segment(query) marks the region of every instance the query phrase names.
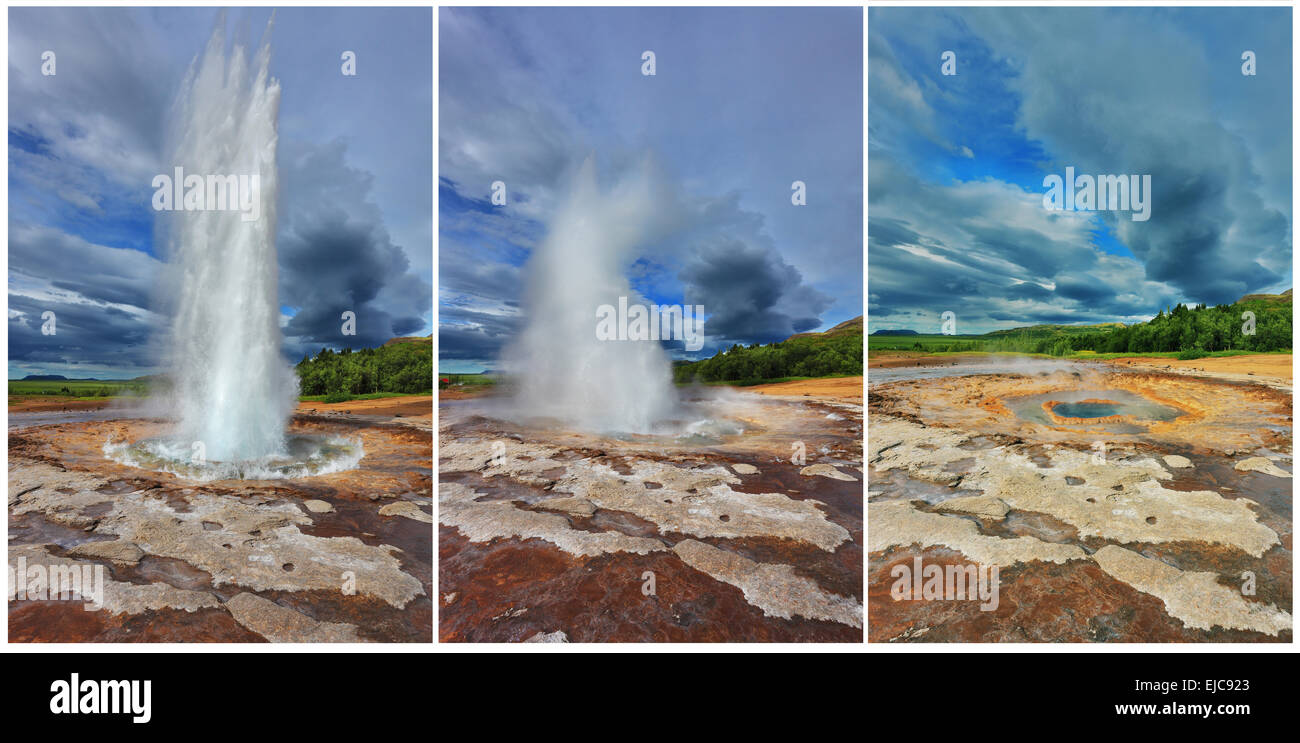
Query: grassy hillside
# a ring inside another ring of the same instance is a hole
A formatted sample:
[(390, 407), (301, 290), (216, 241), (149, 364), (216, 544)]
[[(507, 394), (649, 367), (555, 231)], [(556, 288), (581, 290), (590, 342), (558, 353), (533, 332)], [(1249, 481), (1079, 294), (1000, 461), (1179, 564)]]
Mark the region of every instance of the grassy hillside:
[(729, 382), (749, 384), (780, 379), (863, 374), (863, 317), (859, 316), (819, 333), (799, 333), (778, 343), (744, 346), (739, 344), (706, 360), (677, 364), (674, 369), (674, 381), (679, 383), (700, 382)]

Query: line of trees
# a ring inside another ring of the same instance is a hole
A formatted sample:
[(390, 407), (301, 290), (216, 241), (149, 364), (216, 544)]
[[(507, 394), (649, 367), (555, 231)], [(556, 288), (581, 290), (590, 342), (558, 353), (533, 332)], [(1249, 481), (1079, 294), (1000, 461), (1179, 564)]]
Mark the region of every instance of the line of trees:
[[(1284, 351), (1292, 349), (1292, 324), (1290, 295), (1259, 296), (1208, 308), (1204, 303), (1191, 307), (1181, 304), (1160, 312), (1149, 321), (1126, 326), (1117, 323), (1095, 326), (1037, 326), (989, 333), (978, 339), (958, 341), (948, 344), (916, 341), (911, 350), (933, 352), (955, 352), (966, 351), (1032, 353), (1063, 356), (1080, 351), (1103, 353), (1133, 353), (1174, 352), (1185, 358), (1195, 358), (1216, 352), (1235, 350), (1255, 352)], [(1253, 334), (1242, 314), (1248, 311), (1254, 313)]]
[(697, 380), (705, 382), (722, 381), (754, 382), (787, 377), (813, 377), (837, 375), (859, 375), (863, 373), (863, 336), (860, 332), (830, 335), (822, 334), (794, 337), (781, 342), (765, 345), (734, 345), (729, 349), (705, 360), (676, 366), (674, 370), (674, 382), (685, 383)]
[[(1133, 352), (1209, 352), (1239, 350), (1260, 352), (1290, 350), (1292, 346), (1291, 304), (1249, 300), (1230, 304), (1211, 307), (1201, 304), (1192, 308), (1179, 304), (1166, 313), (1163, 309), (1150, 321), (1103, 332), (1081, 334), (1053, 341), (1048, 353), (1062, 356), (1067, 342), (1069, 350), (1090, 350), (1100, 353)], [(1247, 321), (1241, 316), (1249, 310), (1255, 317), (1253, 334), (1247, 332)]]
[(415, 393), (431, 392), (433, 383), (432, 343), (415, 341), (391, 343), (382, 347), (371, 349), (333, 351), (324, 348), (314, 357), (305, 356), (296, 366), (300, 382), (300, 392), (304, 395), (351, 396), (375, 393)]

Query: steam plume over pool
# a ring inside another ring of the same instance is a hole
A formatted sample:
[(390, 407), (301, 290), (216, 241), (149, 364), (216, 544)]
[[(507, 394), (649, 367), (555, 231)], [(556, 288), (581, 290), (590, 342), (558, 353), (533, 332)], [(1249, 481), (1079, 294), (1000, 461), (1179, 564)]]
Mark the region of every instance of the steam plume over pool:
[(648, 226), (655, 207), (653, 181), (647, 169), (628, 177), (606, 192), (598, 187), (594, 162), (589, 158), (579, 170), (568, 198), (556, 214), (547, 238), (533, 253), (526, 267), (527, 279), (523, 305), (527, 325), (504, 355), (505, 368), (516, 378), (515, 411), (526, 417), (549, 418), (590, 431), (644, 433), (674, 412), (676, 401), (668, 356), (657, 341), (600, 341), (596, 334), (598, 306), (618, 306), (620, 296), (633, 303), (644, 301), (633, 293), (625, 273), (635, 247), (647, 241)]

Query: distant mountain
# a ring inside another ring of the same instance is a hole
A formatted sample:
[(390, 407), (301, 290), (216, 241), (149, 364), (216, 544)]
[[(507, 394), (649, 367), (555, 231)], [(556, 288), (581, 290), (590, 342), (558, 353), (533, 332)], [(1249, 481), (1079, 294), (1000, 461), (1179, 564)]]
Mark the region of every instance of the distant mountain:
[(1078, 334), (1096, 332), (1105, 332), (1113, 329), (1126, 327), (1123, 323), (1112, 322), (1108, 323), (1066, 325), (1056, 324), (1046, 324), (1020, 327), (1009, 329), (991, 331), (981, 336), (995, 338), (1000, 336), (1039, 337), (1060, 333), (1071, 334)]
[(908, 329), (883, 329), (874, 332), (870, 335), (877, 336), (899, 336), (918, 335), (917, 331)]
[(432, 345), (432, 335), (424, 337), (416, 336), (395, 337), (387, 341), (382, 345), (387, 346), (404, 343), (427, 344)]
[(51, 374), (49, 375), (29, 375), (24, 377), (22, 381), (69, 381), (64, 375)]
[(1280, 294), (1251, 294), (1243, 296), (1237, 303), (1239, 304), (1254, 301), (1261, 301), (1270, 304), (1290, 304), (1292, 301), (1292, 290), (1288, 289)]
[(859, 316), (840, 323), (823, 332), (811, 332), (794, 334), (785, 340), (802, 338), (819, 337), (862, 336), (864, 329), (864, 316)]

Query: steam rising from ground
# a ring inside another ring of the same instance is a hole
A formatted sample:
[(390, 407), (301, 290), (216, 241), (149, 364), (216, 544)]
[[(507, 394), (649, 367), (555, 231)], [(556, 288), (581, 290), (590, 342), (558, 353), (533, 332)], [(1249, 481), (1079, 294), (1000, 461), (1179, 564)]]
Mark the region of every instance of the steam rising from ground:
[(239, 211), (197, 210), (172, 212), (160, 227), (170, 256), (168, 283), (175, 305), (168, 350), (174, 387), (173, 409), (179, 418), (176, 440), (201, 443), (209, 460), (244, 461), (285, 453), (285, 429), (298, 392), (296, 378), (281, 354), (275, 239), (277, 182), (276, 150), (280, 86), (268, 73), (271, 25), (252, 60), (240, 44), (225, 52), (224, 16), (187, 76), (173, 111), (169, 165), (197, 175), (259, 175), (258, 219), (244, 222)]
[(597, 183), (594, 163), (589, 158), (578, 172), (572, 190), (553, 221), (548, 237), (534, 252), (526, 268), (527, 278), (523, 307), (527, 326), (502, 356), (507, 371), (514, 377), (517, 388), (515, 411), (527, 417), (548, 418), (588, 431), (646, 433), (675, 411), (676, 401), (668, 355), (656, 341), (603, 341), (596, 339), (597, 310), (602, 304), (617, 307), (621, 296), (633, 303), (649, 304), (633, 292), (625, 273), (633, 257), (631, 250), (647, 241), (647, 231), (656, 206), (654, 183), (647, 168), (625, 178), (609, 191), (602, 191)]

